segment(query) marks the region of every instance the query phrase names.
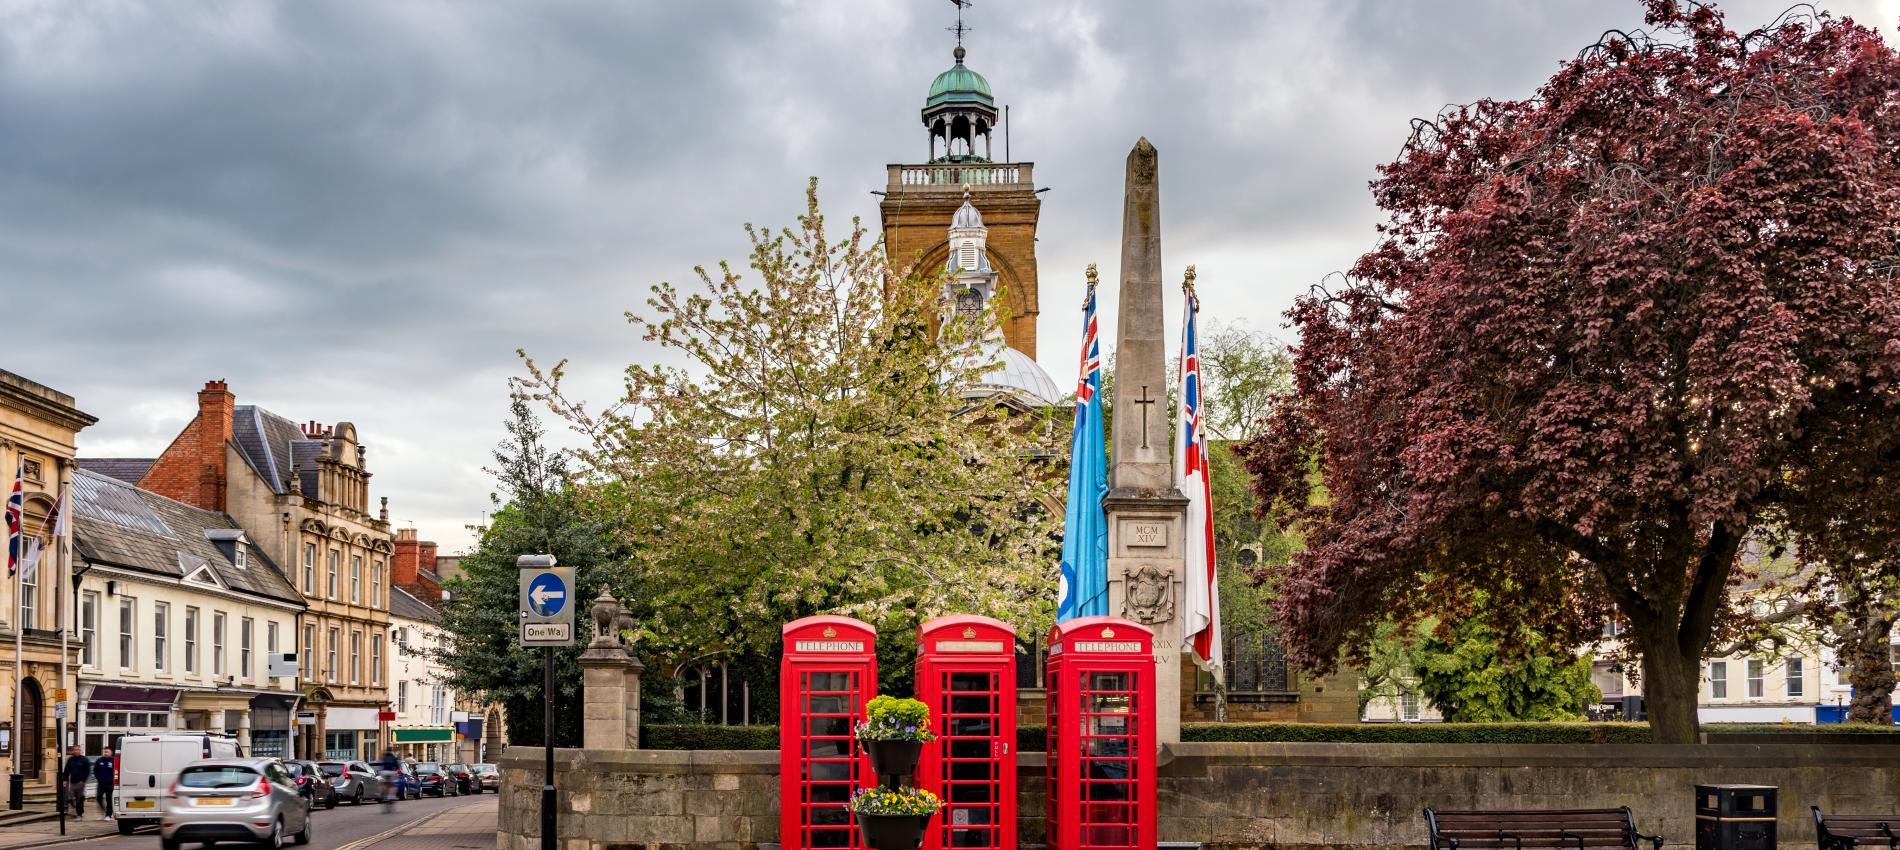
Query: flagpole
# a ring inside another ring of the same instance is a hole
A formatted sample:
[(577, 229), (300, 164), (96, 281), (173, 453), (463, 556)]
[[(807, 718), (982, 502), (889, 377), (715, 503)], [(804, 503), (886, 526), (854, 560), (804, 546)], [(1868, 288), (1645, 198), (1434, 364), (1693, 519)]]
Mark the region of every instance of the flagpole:
[[(25, 742), (23, 738), (23, 637), (24, 625), (21, 620), (23, 583), (13, 538), (9, 536), (8, 561), (14, 584), (13, 610), (8, 613), (15, 635), (14, 658), (14, 712), (12, 732), (12, 751), (10, 793), (9, 809), (22, 809), (24, 800), (19, 798), (24, 779), (22, 767)], [(9, 489), (9, 499), (23, 480), (24, 450), (16, 453), (16, 481)], [(19, 515), (20, 531), (20, 542), (24, 543), (24, 505), (22, 492), (22, 502)]]
[[(68, 745), (68, 725), (73, 722), (76, 715), (76, 681), (68, 691), (69, 661), (69, 635), (71, 623), (67, 622), (67, 587), (70, 581), (70, 546), (61, 539), (58, 559), (60, 566), (54, 573), (56, 583), (55, 604), (55, 621), (60, 631), (61, 646), (59, 684), (57, 690), (66, 690), (66, 699), (62, 701), (66, 707), (66, 718), (55, 718), (56, 740), (55, 753), (63, 753)], [(69, 493), (74, 461), (63, 458), (58, 462), (61, 474), (55, 501), (55, 525), (51, 531), (56, 533), (63, 524), (68, 530), (65, 539), (70, 539), (70, 527), (67, 513), (70, 509)], [(71, 600), (71, 612), (77, 614), (77, 598)]]

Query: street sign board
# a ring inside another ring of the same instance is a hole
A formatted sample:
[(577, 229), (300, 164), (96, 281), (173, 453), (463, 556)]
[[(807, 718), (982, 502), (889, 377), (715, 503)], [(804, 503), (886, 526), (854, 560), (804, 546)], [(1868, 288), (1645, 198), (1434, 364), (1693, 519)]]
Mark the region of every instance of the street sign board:
[(303, 726), (315, 726), (317, 722), (317, 716), (316, 712), (298, 712), (296, 716), (296, 725)]
[(574, 614), (575, 608), (574, 569), (570, 567), (535, 567), (520, 570), (521, 639), (524, 646), (570, 646), (575, 641)]
[(64, 720), (67, 716), (67, 703), (63, 701), (55, 702), (55, 718), (58, 720)]

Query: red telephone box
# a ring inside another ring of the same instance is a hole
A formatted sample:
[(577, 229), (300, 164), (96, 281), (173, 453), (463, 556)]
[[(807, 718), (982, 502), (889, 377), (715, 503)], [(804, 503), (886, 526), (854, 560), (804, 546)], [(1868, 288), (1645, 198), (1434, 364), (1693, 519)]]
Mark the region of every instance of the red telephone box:
[(864, 719), (865, 705), (876, 692), (875, 629), (864, 622), (841, 616), (814, 616), (787, 623), (783, 628), (780, 717), (781, 739), (781, 844), (784, 850), (819, 848), (862, 848), (859, 832), (847, 805), (851, 797), (870, 775), (869, 763), (854, 737), (854, 727)]
[(1048, 727), (1047, 764), (1047, 843), (1050, 850), (1068, 850), (1120, 848), (1147, 850), (1156, 846), (1155, 684), (1156, 668), (1152, 655), (1153, 631), (1120, 618), (1098, 616), (1073, 619), (1057, 625), (1050, 633), (1046, 670)]
[(919, 626), (916, 683), (918, 698), (931, 707), (932, 727), (939, 737), (924, 748), (919, 765), (920, 786), (940, 796), (945, 805), (925, 836), (924, 850), (963, 848), (1013, 850), (1016, 846), (1016, 776), (1014, 746), (1016, 725), (1015, 634), (1010, 625), (985, 616), (959, 615), (936, 618)]

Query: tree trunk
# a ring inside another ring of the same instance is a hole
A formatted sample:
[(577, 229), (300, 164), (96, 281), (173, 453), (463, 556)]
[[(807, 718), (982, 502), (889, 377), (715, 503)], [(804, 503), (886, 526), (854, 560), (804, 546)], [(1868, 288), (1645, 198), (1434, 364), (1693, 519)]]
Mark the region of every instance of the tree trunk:
[(1847, 715), (1847, 722), (1889, 725), (1893, 723), (1891, 696), (1897, 684), (1890, 657), (1889, 642), (1895, 619), (1892, 613), (1881, 611), (1854, 616), (1841, 630), (1840, 650), (1853, 690), (1853, 697)]
[(1643, 640), (1639, 633), (1642, 656), (1644, 705), (1657, 743), (1674, 744), (1691, 744), (1699, 742), (1698, 706), (1701, 680), (1699, 652), (1685, 657), (1676, 646), (1674, 640)]

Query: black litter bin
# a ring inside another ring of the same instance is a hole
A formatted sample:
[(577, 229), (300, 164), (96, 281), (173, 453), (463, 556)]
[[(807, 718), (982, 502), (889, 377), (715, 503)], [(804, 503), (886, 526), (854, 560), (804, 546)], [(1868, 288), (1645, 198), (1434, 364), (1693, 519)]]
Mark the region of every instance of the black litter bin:
[(1722, 785), (1696, 785), (1696, 850), (1775, 850), (1777, 843), (1778, 788), (1774, 786), (1726, 784)]

